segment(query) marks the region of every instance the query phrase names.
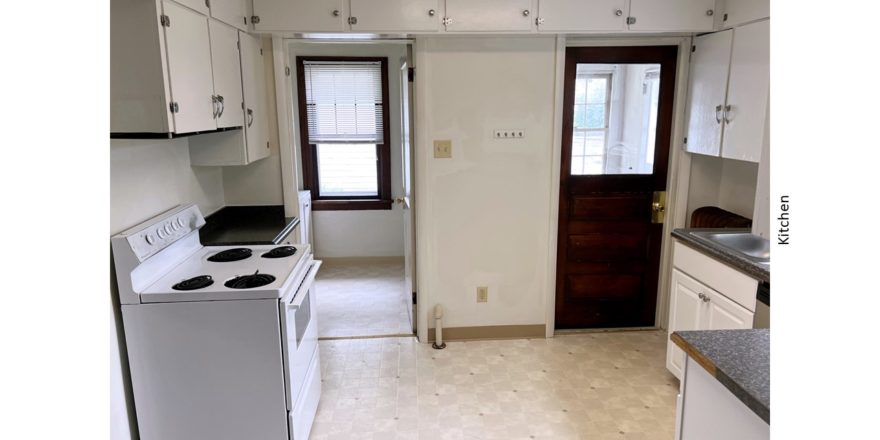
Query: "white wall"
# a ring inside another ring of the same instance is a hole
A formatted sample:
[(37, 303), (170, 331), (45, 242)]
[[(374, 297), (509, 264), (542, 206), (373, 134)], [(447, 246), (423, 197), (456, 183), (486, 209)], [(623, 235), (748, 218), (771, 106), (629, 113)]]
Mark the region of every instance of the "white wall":
[[(349, 257), (404, 256), (403, 225), (403, 214), (399, 206), (395, 204), (391, 210), (363, 211), (313, 211), (313, 225), (316, 257)], [(406, 44), (351, 44), (329, 43), (297, 43), (290, 46), (290, 58), (293, 65), (296, 56), (381, 56), (388, 57), (389, 102), (392, 197), (402, 197), (401, 180), (400, 119), (400, 81), (399, 72), (402, 59), (406, 57)], [(299, 130), (298, 107), (294, 105), (295, 130)], [(296, 81), (295, 72), (292, 72), (292, 81)]]
[(689, 225), (691, 215), (694, 210), (703, 206), (716, 206), (751, 219), (754, 211), (757, 180), (758, 164), (748, 162), (696, 154), (692, 154), (690, 182), (688, 201), (687, 220)]
[[(420, 329), (426, 328), (426, 317), (435, 303), (445, 305), (444, 326), (475, 326), (544, 324), (547, 289), (549, 245), (556, 238), (549, 236), (550, 205), (558, 195), (551, 192), (551, 181), (555, 72), (555, 37), (455, 37), (445, 36), (419, 39), (416, 48), (416, 194), (419, 229), (418, 256), (419, 263)], [(453, 159), (432, 159), (432, 140), (451, 139)], [(504, 128), (523, 129), (526, 137), (520, 140), (493, 140), (491, 131)], [(489, 286), (489, 303), (476, 304), (476, 286)]]
[[(224, 198), (222, 172), (218, 167), (190, 167), (187, 138), (173, 140), (112, 140), (110, 145), (111, 171), (110, 235), (116, 234), (178, 204), (192, 202), (197, 203), (204, 214), (208, 214), (223, 206)], [(129, 439), (129, 420), (125, 417), (126, 411), (123, 376), (123, 364), (116, 341), (121, 324), (117, 315), (113, 321), (116, 334), (111, 334), (111, 439), (120, 440)]]

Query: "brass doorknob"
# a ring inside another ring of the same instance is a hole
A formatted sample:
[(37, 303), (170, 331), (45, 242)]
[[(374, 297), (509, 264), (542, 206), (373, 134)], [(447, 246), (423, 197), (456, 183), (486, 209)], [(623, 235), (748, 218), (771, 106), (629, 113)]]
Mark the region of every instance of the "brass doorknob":
[(659, 202), (654, 202), (652, 205), (652, 210), (655, 212), (660, 213), (665, 212), (665, 207)]
[(399, 198), (395, 198), (395, 202), (399, 204), (404, 204), (405, 200), (406, 199), (402, 198), (398, 197)]

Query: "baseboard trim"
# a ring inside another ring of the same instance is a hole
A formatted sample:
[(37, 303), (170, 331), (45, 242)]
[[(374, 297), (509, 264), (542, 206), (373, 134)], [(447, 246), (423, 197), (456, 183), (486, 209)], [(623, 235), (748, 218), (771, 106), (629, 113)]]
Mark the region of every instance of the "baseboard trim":
[[(490, 326), (462, 327), (455, 327), (443, 328), (443, 337), (444, 341), (491, 340), (502, 339), (545, 338), (545, 324), (539, 324), (537, 325), (512, 325)], [(435, 328), (428, 328), (428, 342), (435, 342)]]
[(323, 261), (325, 265), (328, 264), (376, 264), (399, 263), (404, 263), (404, 257), (400, 256), (390, 256), (368, 257), (324, 257), (316, 256), (315, 258)]

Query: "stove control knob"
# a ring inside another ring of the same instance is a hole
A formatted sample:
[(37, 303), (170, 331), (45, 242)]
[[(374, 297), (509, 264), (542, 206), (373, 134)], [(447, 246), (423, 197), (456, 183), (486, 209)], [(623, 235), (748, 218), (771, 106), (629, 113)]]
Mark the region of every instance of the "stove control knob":
[(171, 234), (172, 232), (171, 224), (169, 223), (164, 226), (164, 230), (166, 234)]
[(172, 225), (173, 229), (178, 230), (182, 227), (182, 223), (180, 218), (177, 218), (176, 221), (172, 222)]
[(155, 241), (155, 237), (151, 234), (147, 234), (145, 237), (146, 242), (150, 245), (152, 245)]
[(160, 228), (158, 229), (157, 230), (157, 234), (160, 239), (162, 239), (167, 235), (164, 229)]

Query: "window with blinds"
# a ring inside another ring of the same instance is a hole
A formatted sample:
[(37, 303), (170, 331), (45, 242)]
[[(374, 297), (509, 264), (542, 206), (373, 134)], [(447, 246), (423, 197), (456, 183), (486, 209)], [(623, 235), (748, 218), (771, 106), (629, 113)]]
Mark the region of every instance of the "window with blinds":
[(384, 144), (384, 126), (382, 80), (382, 64), (378, 61), (303, 61), (303, 78), (305, 86), (305, 102), (307, 115), (308, 137), (307, 144), (331, 144), (354, 143)]

